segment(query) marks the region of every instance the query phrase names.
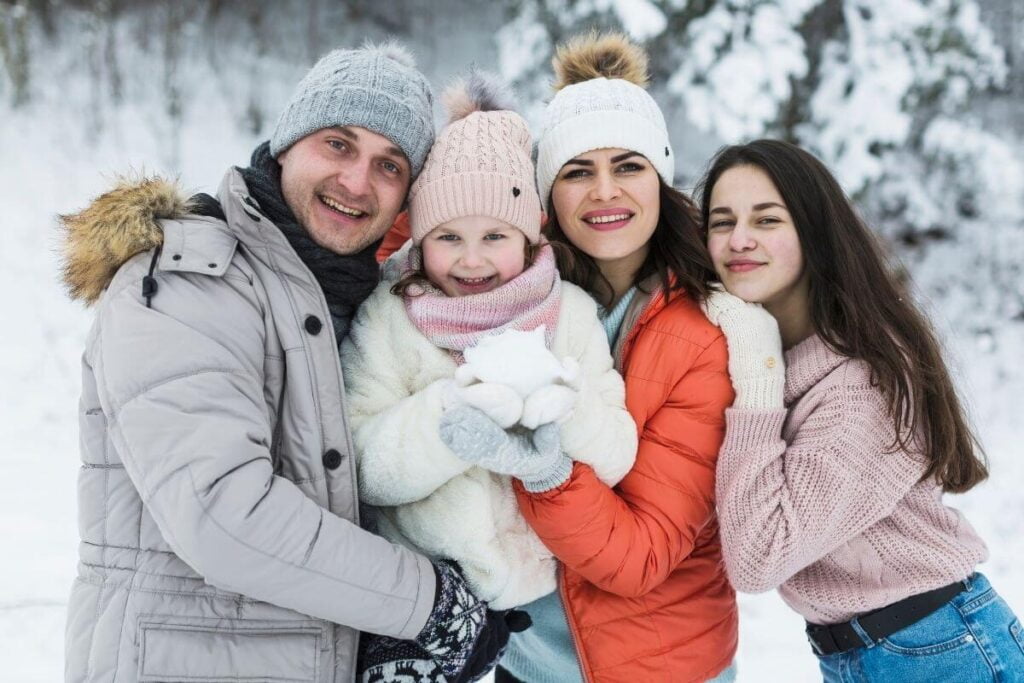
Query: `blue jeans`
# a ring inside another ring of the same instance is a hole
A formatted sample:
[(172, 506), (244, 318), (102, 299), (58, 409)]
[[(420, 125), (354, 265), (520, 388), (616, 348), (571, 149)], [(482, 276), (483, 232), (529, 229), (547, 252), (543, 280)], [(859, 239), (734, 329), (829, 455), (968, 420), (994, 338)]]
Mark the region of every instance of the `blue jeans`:
[(818, 657), (825, 683), (866, 683), (897, 681), (901, 683), (961, 683), (1024, 682), (1024, 631), (1019, 620), (982, 574), (977, 573), (966, 579), (967, 588), (939, 609), (921, 620), (873, 644), (854, 619), (853, 627), (865, 642), (865, 646), (842, 653)]

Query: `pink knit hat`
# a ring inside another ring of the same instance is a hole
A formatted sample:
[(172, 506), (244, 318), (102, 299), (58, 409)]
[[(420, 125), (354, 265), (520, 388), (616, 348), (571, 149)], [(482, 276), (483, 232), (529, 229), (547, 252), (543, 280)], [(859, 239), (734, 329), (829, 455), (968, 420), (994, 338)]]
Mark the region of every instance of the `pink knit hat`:
[(541, 206), (534, 179), (535, 172), (531, 158), (531, 137), (525, 120), (508, 106), (509, 94), (494, 77), (473, 71), (465, 81), (456, 82), (442, 97), (449, 112), (449, 124), (442, 130), (430, 151), (422, 172), (411, 187), (409, 211), (413, 244), (419, 245), (425, 236), (440, 224), (461, 217), (478, 215), (496, 218), (518, 228), (533, 245), (539, 242), (541, 231)]

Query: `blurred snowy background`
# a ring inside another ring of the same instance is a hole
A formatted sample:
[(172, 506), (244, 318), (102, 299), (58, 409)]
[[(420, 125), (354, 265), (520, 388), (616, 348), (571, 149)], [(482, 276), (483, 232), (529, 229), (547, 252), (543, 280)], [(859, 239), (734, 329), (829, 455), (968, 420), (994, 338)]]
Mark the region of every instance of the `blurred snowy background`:
[[(1014, 0), (503, 0), (484, 3), (456, 0), (245, 1), (241, 0), (0, 0), (0, 292), (3, 471), (0, 518), (5, 561), (0, 564), (0, 677), (15, 682), (61, 679), (64, 608), (76, 561), (75, 485), (78, 459), (76, 413), (81, 345), (91, 316), (66, 299), (57, 278), (55, 214), (79, 208), (110, 184), (114, 175), (135, 170), (175, 175), (191, 190), (214, 191), (227, 166), (245, 163), (254, 144), (267, 137), (289, 91), (318, 56), (334, 47), (392, 35), (407, 41), (437, 88), (471, 62), (502, 73), (514, 82), (532, 122), (547, 97), (551, 46), (572, 33), (594, 26), (622, 28), (651, 50), (653, 93), (667, 113), (679, 161), (677, 184), (690, 187), (718, 145), (764, 135), (786, 138), (810, 148), (827, 162), (891, 248), (944, 338), (948, 357), (991, 462), (991, 481), (949, 502), (963, 510), (989, 543), (993, 558), (983, 567), (1017, 612), (1024, 616), (1024, 465), (1020, 406), (1024, 397), (1024, 3)], [(802, 622), (773, 594), (741, 597), (740, 681), (817, 681), (816, 665), (801, 634)]]

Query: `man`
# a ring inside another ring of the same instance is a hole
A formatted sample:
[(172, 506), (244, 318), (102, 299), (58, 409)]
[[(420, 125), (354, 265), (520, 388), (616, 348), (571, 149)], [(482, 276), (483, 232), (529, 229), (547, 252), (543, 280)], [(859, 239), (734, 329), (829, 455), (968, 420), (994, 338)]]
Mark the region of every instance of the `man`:
[(389, 46), (333, 51), (312, 68), (288, 103), (269, 142), (256, 149), (250, 167), (229, 169), (215, 198), (201, 195), (186, 201), (172, 185), (155, 179), (120, 186), (77, 215), (63, 217), (67, 233), (65, 277), (73, 296), (98, 305), (83, 360), (80, 497), (81, 559), (69, 606), (66, 636), (66, 679), (72, 681), (256, 680), (351, 681), (355, 675), (359, 629), (408, 641), (409, 666), (436, 678), (468, 681), (487, 670), (509, 637), (505, 623), (470, 593), (457, 570), (388, 543), (360, 527), (355, 471), (337, 350), (357, 307), (378, 281), (374, 251), (396, 216), (433, 140), (430, 85), (401, 48)]

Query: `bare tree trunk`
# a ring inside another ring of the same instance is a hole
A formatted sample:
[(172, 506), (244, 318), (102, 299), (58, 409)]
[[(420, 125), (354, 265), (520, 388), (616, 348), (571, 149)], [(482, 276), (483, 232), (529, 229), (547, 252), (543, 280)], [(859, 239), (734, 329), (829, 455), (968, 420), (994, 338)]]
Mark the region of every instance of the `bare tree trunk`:
[(29, 100), (30, 64), (30, 57), (28, 45), (29, 19), (27, 0), (18, 0), (14, 2), (0, 2), (0, 58), (10, 80), (12, 89), (11, 98), (12, 106), (17, 107), (23, 105)]
[(169, 0), (165, 4), (165, 28), (162, 48), (164, 63), (163, 84), (169, 128), (166, 138), (166, 161), (171, 168), (180, 168), (181, 129), (184, 112), (184, 105), (182, 94), (180, 69), (182, 57), (182, 48), (181, 39), (190, 3)]

